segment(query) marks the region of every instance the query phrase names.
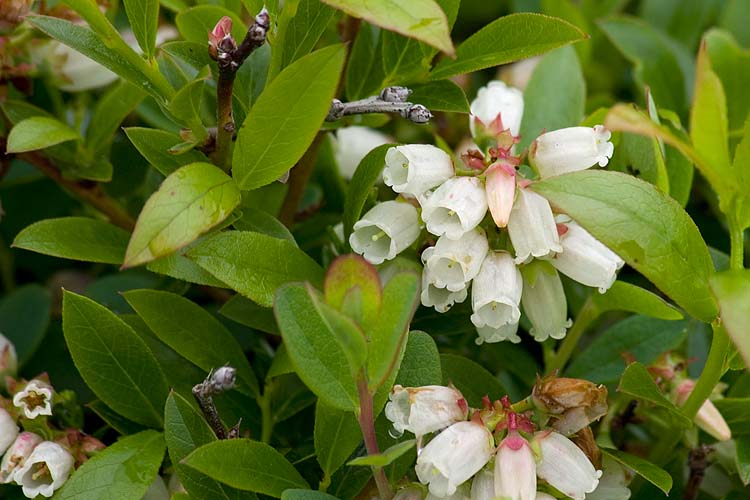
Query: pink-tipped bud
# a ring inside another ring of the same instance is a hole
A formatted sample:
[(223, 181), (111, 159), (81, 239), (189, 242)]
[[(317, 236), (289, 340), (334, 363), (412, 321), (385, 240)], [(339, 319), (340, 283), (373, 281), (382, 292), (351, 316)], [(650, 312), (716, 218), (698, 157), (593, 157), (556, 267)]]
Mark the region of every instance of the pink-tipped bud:
[[(701, 429), (719, 441), (729, 441), (732, 437), (731, 431), (723, 417), (711, 400), (706, 399), (698, 411), (694, 419), (695, 424)], [(681, 407), (687, 400), (695, 385), (694, 380), (685, 380), (678, 385), (676, 392), (676, 404)]]
[(227, 16), (223, 16), (217, 23), (211, 32), (208, 33), (209, 51), (210, 56), (216, 60), (222, 59), (227, 54), (236, 49), (237, 45), (231, 33), (232, 27), (232, 19)]
[(496, 162), (487, 169), (486, 174), (486, 194), (488, 205), (494, 221), (497, 226), (501, 228), (507, 226), (514, 201), (516, 186), (516, 173), (513, 166), (505, 162)]
[(217, 23), (213, 29), (210, 36), (212, 40), (219, 42), (228, 35), (231, 35), (232, 25), (232, 19), (228, 16), (223, 16)]

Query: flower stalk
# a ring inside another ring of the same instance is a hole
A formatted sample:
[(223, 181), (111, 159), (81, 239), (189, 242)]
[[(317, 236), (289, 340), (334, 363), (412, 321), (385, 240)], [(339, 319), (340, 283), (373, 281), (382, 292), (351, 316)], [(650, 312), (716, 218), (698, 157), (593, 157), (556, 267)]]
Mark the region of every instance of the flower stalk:
[[(373, 395), (369, 392), (367, 379), (363, 372), (360, 374), (357, 384), (360, 406), (357, 417), (364, 440), (365, 445), (368, 455), (376, 455), (380, 453), (374, 424)], [(390, 500), (393, 496), (393, 491), (382, 467), (374, 466), (372, 468), (373, 476), (379, 492), (380, 499), (385, 500)]]

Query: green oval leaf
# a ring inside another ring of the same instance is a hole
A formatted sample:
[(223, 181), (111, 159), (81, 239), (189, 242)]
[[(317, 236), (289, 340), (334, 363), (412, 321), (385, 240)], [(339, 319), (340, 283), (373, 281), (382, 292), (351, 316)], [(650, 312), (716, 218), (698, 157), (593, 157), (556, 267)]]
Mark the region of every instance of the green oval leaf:
[(626, 311), (666, 320), (679, 320), (684, 317), (679, 311), (656, 294), (632, 284), (617, 280), (604, 294), (592, 293), (591, 299), (599, 314), (609, 311)]
[(325, 3), (343, 11), (355, 17), (361, 18), (373, 24), (381, 27), (424, 42), (444, 52), (450, 56), (454, 55), (455, 51), (450, 35), (449, 23), (446, 15), (437, 3), (433, 0), (410, 0), (406, 2), (398, 0), (380, 0), (375, 2), (367, 0), (320, 0)]
[(18, 288), (7, 294), (0, 301), (0, 332), (8, 338), (15, 346), (19, 364), (23, 366), (25, 362), (29, 360), (43, 340), (50, 324), (50, 314), (52, 306), (52, 295), (46, 287), (38, 284), (29, 284)]
[(627, 366), (620, 380), (617, 391), (648, 402), (664, 409), (669, 413), (677, 425), (686, 428), (692, 427), (692, 422), (669, 400), (665, 397), (644, 365), (638, 362), (634, 362)]
[(610, 457), (642, 477), (657, 487), (667, 495), (671, 489), (673, 481), (669, 473), (652, 463), (639, 457), (622, 452), (618, 450), (603, 448), (601, 450), (603, 454)]
[(132, 127), (123, 129), (128, 138), (145, 159), (162, 174), (167, 176), (182, 166), (197, 162), (208, 162), (208, 158), (200, 151), (192, 149), (180, 154), (172, 154), (169, 150), (176, 145), (181, 143), (182, 139), (178, 135), (162, 130), (139, 127)]
[(469, 113), (470, 109), (468, 100), (462, 88), (450, 80), (439, 80), (423, 84), (410, 86), (412, 93), (409, 97), (410, 102), (421, 104), (425, 106), (432, 111), (438, 111), (460, 113)]
[(557, 210), (567, 214), (636, 269), (693, 316), (707, 322), (716, 317), (718, 309), (708, 287), (708, 280), (713, 271), (713, 266), (706, 246), (695, 224), (675, 200), (657, 190), (653, 185), (621, 173), (587, 170), (555, 177), (533, 184), (532, 189), (546, 197)]
[(384, 467), (389, 465), (414, 447), (416, 443), (416, 439), (411, 439), (395, 444), (379, 454), (358, 457), (348, 462), (347, 465), (354, 466), (371, 466)]
[(96, 454), (77, 469), (55, 496), (55, 499), (100, 500), (105, 492), (107, 497), (122, 499), (135, 499), (143, 496), (157, 476), (165, 452), (165, 443), (162, 434), (152, 430), (146, 430), (134, 435), (125, 437)]
[(125, 255), (125, 251), (130, 234), (124, 230), (101, 220), (82, 217), (65, 217), (54, 219), (47, 219), (31, 224), (18, 233), (12, 246), (47, 255), (75, 260), (113, 264), (121, 264)]
[(74, 363), (86, 383), (105, 404), (117, 412), (135, 422), (158, 428), (162, 426), (162, 407), (168, 393), (167, 381), (151, 351), (134, 330), (109, 310), (90, 299), (65, 290), (63, 297), (63, 332)]
[(7, 139), (7, 153), (18, 153), (42, 149), (72, 140), (80, 140), (81, 136), (74, 130), (65, 124), (56, 119), (42, 116), (39, 116), (26, 119), (20, 122), (11, 129)]
[(129, 22), (134, 35), (138, 43), (145, 55), (149, 58), (153, 57), (154, 53), (159, 16), (159, 0), (123, 0), (124, 5)]
[(240, 191), (229, 176), (216, 166), (205, 163), (194, 163), (181, 168), (170, 174), (157, 191), (149, 198), (139, 216), (127, 249), (123, 267), (131, 267), (151, 261), (159, 257), (167, 255), (193, 242), (201, 235), (225, 219), (240, 202)]
[(507, 394), (506, 390), (497, 378), (490, 373), (486, 368), (467, 358), (453, 354), (441, 354), (440, 357), (443, 380), (443, 385), (452, 384), (463, 394), (470, 406), (475, 407), (480, 407), (482, 399), (486, 394), (492, 400), (498, 399)]
[(242, 189), (250, 190), (271, 183), (295, 165), (309, 147), (328, 113), (343, 65), (345, 50), (344, 45), (333, 45), (317, 51), (299, 59), (283, 70), (265, 89), (253, 106), (238, 132), (233, 157), (233, 175)]
[(238, 489), (260, 493), (279, 498), (284, 490), (291, 488), (309, 488), (308, 484), (286, 458), (267, 444), (247, 439), (233, 439), (212, 442), (202, 446), (194, 451), (184, 459), (183, 463), (223, 483)]
[(455, 60), (446, 58), (439, 62), (430, 75), (431, 80), (438, 80), (538, 55), (558, 47), (587, 38), (587, 35), (575, 26), (561, 19), (534, 13), (518, 13), (499, 18), (471, 36), (458, 47)]
[(293, 489), (286, 489), (281, 496), (281, 500), (336, 500), (337, 497), (315, 490)]
[(314, 443), (317, 460), (325, 474), (331, 475), (340, 468), (357, 448), (363, 440), (360, 426), (353, 412), (340, 410), (330, 406), (321, 400), (317, 401), (315, 414), (314, 437)]
[(718, 301), (721, 313), (722, 322), (724, 327), (736, 346), (739, 353), (748, 368), (750, 368), (750, 335), (748, 335), (748, 325), (750, 325), (750, 270), (720, 272), (711, 278), (711, 287)]
[(290, 281), (307, 281), (320, 285), (323, 279), (323, 271), (313, 259), (290, 242), (259, 233), (239, 231), (225, 231), (200, 242), (188, 252), (187, 256), (200, 266), (235, 290), (262, 306), (269, 307), (273, 305), (274, 293), (279, 286)]

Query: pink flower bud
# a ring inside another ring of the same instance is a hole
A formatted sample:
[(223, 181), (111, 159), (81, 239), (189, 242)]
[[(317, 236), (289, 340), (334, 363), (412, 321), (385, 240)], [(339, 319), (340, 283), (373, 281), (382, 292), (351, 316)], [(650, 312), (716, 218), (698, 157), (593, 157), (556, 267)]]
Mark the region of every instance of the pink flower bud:
[[(729, 441), (732, 437), (731, 431), (723, 417), (711, 400), (706, 399), (699, 409), (694, 419), (695, 424), (701, 429), (719, 441)], [(676, 404), (681, 407), (687, 400), (695, 385), (694, 380), (686, 380), (678, 385), (676, 392)]]
[(514, 201), (516, 188), (516, 175), (515, 168), (507, 162), (496, 162), (486, 170), (486, 192), (487, 202), (494, 221), (497, 226), (501, 228), (507, 226)]

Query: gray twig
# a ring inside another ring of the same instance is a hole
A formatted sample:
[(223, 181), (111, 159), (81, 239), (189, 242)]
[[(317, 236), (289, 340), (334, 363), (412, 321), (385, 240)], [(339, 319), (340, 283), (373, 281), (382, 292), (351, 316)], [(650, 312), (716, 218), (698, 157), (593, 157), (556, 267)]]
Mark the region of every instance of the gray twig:
[[(192, 390), (194, 396), (207, 421), (218, 439), (227, 439), (228, 437), (226, 429), (220, 417), (213, 400), (213, 396), (230, 390), (234, 387), (236, 378), (236, 370), (230, 366), (225, 366), (216, 370), (212, 370), (203, 382), (194, 386)], [(238, 424), (229, 431), (233, 438), (239, 435), (239, 421)]]
[(379, 95), (351, 102), (345, 103), (337, 99), (333, 99), (326, 121), (331, 122), (336, 121), (347, 115), (375, 113), (397, 113), (404, 118), (419, 124), (427, 123), (432, 117), (431, 111), (421, 104), (413, 104), (407, 100), (412, 91), (405, 87), (392, 86), (384, 88)]

